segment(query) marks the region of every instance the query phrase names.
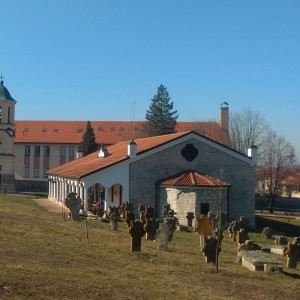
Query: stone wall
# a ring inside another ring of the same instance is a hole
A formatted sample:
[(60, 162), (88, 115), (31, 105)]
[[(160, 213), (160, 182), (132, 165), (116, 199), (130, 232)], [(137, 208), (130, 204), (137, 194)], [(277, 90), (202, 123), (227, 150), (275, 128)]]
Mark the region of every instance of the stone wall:
[[(131, 163), (129, 171), (130, 181), (129, 193), (130, 201), (134, 202), (136, 208), (141, 204), (152, 205), (158, 213), (158, 201), (160, 192), (157, 185), (157, 182), (170, 176), (186, 170), (194, 170), (203, 174), (206, 174), (216, 178), (220, 178), (220, 170), (223, 169), (223, 180), (228, 182), (232, 185), (229, 189), (229, 204), (228, 215), (229, 221), (239, 219), (240, 216), (244, 216), (248, 219), (250, 227), (255, 227), (254, 183), (254, 176), (253, 167), (239, 158), (218, 149), (196, 139), (189, 140), (168, 148), (138, 161)], [(197, 148), (199, 155), (192, 161), (187, 161), (181, 154), (182, 148), (189, 143), (193, 144)]]

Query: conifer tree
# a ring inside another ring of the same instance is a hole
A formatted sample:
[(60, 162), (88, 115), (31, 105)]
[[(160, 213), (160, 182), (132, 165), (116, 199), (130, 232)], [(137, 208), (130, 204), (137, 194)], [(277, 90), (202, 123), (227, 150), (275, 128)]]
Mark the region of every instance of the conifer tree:
[(86, 130), (83, 136), (81, 144), (82, 155), (85, 156), (89, 154), (98, 150), (98, 145), (95, 140), (96, 140), (93, 128), (92, 129), (91, 125), (89, 120), (86, 125)]
[(152, 102), (149, 109), (146, 114), (146, 121), (143, 128), (144, 132), (148, 136), (154, 136), (175, 133), (176, 131), (176, 127), (178, 115), (176, 110), (173, 111), (173, 102), (170, 102), (171, 98), (170, 98), (168, 93), (166, 87), (161, 84), (158, 88), (157, 93), (151, 100)]

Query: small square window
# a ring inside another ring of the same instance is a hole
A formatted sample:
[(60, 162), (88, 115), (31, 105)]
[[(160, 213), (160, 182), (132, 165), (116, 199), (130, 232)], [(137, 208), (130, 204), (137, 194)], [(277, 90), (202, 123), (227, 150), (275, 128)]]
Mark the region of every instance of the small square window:
[(111, 127), (110, 130), (111, 131), (115, 131), (115, 127)]
[(78, 132), (82, 132), (82, 128), (78, 128), (77, 131)]
[(120, 131), (124, 131), (124, 127), (120, 127), (119, 130)]
[(47, 131), (45, 127), (44, 129), (43, 127), (42, 132), (46, 132)]
[(52, 131), (57, 132), (59, 131), (59, 130), (57, 128)]
[(103, 127), (98, 127), (98, 131), (103, 131)]

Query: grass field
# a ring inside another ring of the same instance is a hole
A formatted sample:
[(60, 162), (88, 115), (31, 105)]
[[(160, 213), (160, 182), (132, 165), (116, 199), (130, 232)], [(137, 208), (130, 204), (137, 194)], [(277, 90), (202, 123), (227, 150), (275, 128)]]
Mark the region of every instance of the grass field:
[[(199, 244), (199, 236), (194, 232), (175, 232), (174, 237), (167, 251), (156, 250), (156, 242), (143, 240), (141, 253), (130, 253), (130, 237), (124, 221), (119, 223), (118, 231), (111, 231), (109, 224), (94, 220), (88, 220), (89, 243), (86, 238), (85, 221), (75, 222), (68, 219), (64, 220), (60, 213), (50, 213), (27, 197), (4, 195), (0, 195), (0, 299), (7, 299), (200, 299), (300, 299), (300, 263), (295, 270), (285, 268), (286, 258), (280, 256), (276, 257), (284, 262), (284, 273), (251, 272), (236, 263), (237, 244), (231, 241), (225, 231), (219, 261), (219, 272), (215, 273), (215, 265), (205, 263)], [(260, 233), (250, 232), (250, 239), (263, 245), (273, 244), (272, 240), (262, 239)], [(300, 224), (296, 222), (295, 227), (300, 228)]]

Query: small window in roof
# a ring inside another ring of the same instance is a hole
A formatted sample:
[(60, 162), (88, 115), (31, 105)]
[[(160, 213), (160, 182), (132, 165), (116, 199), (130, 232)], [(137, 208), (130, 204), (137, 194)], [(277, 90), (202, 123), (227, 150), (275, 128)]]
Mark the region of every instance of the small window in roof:
[(60, 131), (56, 128), (52, 130), (55, 132), (57, 132)]
[(28, 128), (24, 128), (23, 131), (24, 132), (28, 132), (30, 130)]
[(77, 131), (78, 132), (82, 132), (82, 128), (78, 128)]
[(136, 127), (135, 126), (134, 131), (138, 131), (139, 129), (140, 128)]
[(119, 130), (120, 131), (124, 131), (124, 127), (120, 127)]
[(47, 131), (46, 128), (42, 128), (42, 132), (46, 132)]
[(111, 131), (115, 131), (115, 127), (111, 127), (110, 130)]
[(98, 131), (103, 131), (103, 127), (98, 127)]

